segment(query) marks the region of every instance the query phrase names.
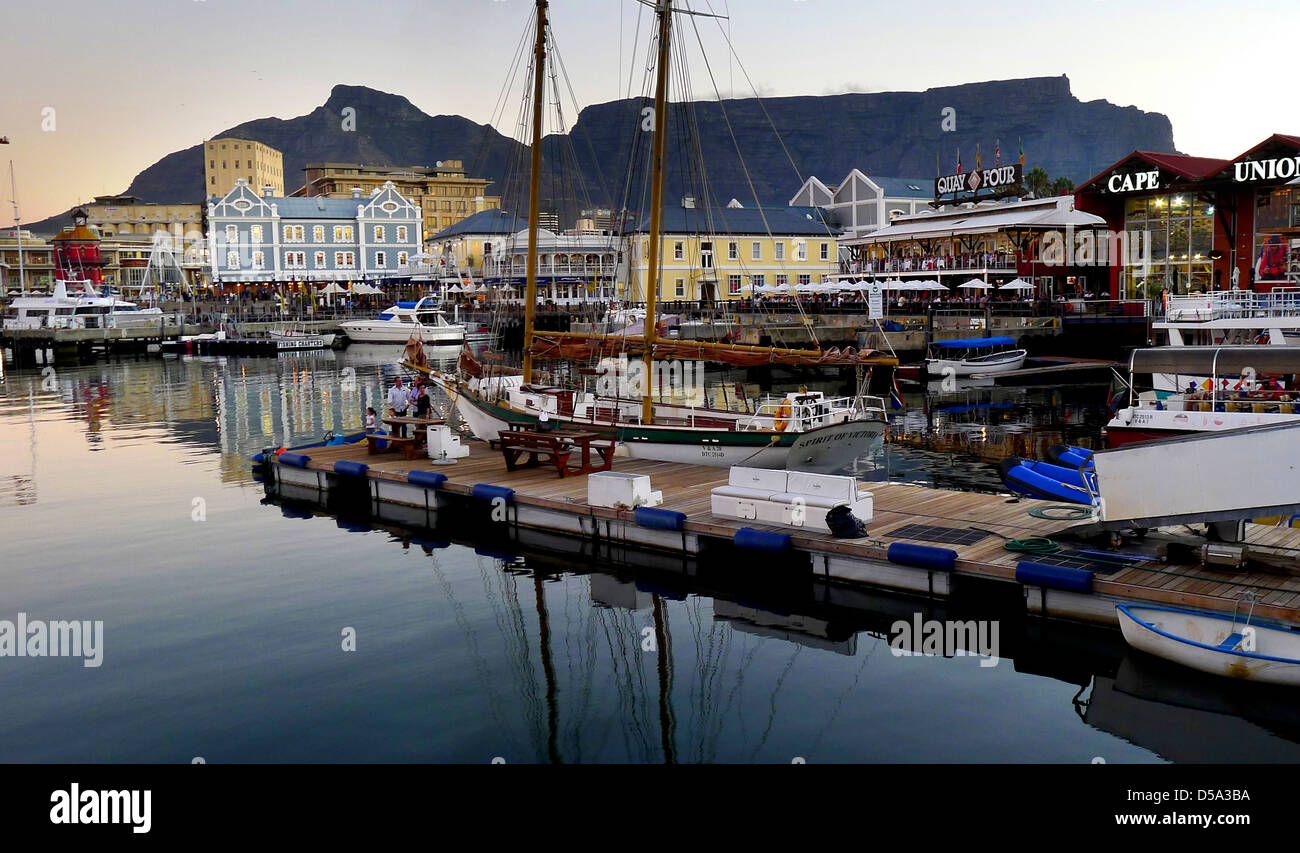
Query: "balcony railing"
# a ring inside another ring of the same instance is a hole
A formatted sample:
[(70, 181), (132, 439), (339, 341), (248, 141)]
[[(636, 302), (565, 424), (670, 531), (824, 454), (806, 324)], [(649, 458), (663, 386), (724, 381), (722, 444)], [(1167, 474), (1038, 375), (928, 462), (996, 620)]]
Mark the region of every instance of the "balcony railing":
[(1170, 296), (1165, 319), (1174, 322), (1198, 322), (1222, 319), (1238, 319), (1292, 317), (1300, 316), (1300, 288), (1275, 288), (1265, 294), (1247, 291), (1220, 291), (1208, 293)]
[(907, 256), (898, 258), (871, 259), (841, 263), (841, 272), (848, 274), (877, 275), (930, 272), (975, 272), (980, 271), (1015, 272), (1017, 267), (1016, 255), (1009, 253), (971, 253), (958, 255)]

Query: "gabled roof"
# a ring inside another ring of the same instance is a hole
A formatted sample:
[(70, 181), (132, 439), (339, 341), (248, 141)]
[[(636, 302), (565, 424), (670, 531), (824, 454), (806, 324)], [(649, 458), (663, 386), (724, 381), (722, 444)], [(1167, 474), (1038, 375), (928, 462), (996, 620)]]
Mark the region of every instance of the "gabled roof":
[(362, 199), (315, 197), (274, 197), (265, 199), (276, 206), (278, 214), (281, 218), (307, 219), (344, 219), (351, 220), (356, 218), (358, 207), (366, 202)]
[(1165, 153), (1136, 150), (1116, 163), (1110, 165), (1075, 188), (1074, 192), (1078, 193), (1109, 175), (1116, 170), (1135, 161), (1154, 166), (1188, 181), (1198, 181), (1217, 174), (1229, 165), (1231, 161), (1215, 158), (1194, 157), (1189, 155)]
[(511, 235), (527, 227), (527, 218), (499, 209), (488, 209), (471, 215), (434, 235), (430, 240), (437, 241), (467, 234), (488, 234)]
[[(670, 234), (701, 234), (774, 235), (835, 236), (839, 234), (839, 230), (827, 224), (820, 209), (804, 207), (718, 208), (692, 208), (670, 207), (664, 209), (660, 231)], [(649, 218), (646, 214), (637, 223), (635, 231), (643, 234), (649, 230)]]
[(934, 197), (934, 179), (928, 179), (897, 177), (877, 177), (873, 176), (871, 180), (882, 188), (886, 197), (924, 198), (928, 199)]
[(1295, 150), (1300, 150), (1300, 136), (1280, 134), (1274, 134), (1265, 140), (1233, 159), (1234, 162), (1246, 159), (1262, 149), (1273, 147), (1283, 147)]

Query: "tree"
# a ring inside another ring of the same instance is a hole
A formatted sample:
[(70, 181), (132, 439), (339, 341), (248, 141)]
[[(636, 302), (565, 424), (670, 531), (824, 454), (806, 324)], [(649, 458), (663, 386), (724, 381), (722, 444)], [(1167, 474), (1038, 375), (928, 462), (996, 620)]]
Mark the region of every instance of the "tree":
[(1062, 176), (1055, 179), (1051, 185), (1051, 194), (1058, 195), (1068, 194), (1072, 192), (1074, 188), (1074, 182), (1066, 176)]
[(1051, 180), (1047, 172), (1041, 166), (1034, 166), (1024, 177), (1025, 188), (1037, 198), (1042, 198), (1049, 193), (1051, 186)]

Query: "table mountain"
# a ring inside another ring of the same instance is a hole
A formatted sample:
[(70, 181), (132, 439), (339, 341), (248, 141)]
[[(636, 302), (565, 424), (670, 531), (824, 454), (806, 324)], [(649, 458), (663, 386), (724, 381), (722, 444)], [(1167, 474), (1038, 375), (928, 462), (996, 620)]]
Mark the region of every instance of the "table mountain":
[[(1073, 96), (1066, 76), (964, 84), (921, 91), (701, 101), (672, 105), (668, 122), (666, 199), (673, 203), (689, 192), (722, 204), (734, 197), (749, 206), (756, 196), (765, 204), (784, 204), (812, 173), (833, 185), (855, 166), (869, 175), (928, 178), (936, 173), (936, 154), (945, 173), (954, 170), (959, 147), (965, 169), (973, 168), (977, 142), (987, 165), (992, 165), (995, 140), (1001, 140), (1003, 163), (1016, 160), (1018, 139), (1023, 143), (1028, 166), (1040, 165), (1052, 176), (1068, 176), (1077, 183), (1134, 150), (1175, 151), (1168, 117), (1099, 100), (1084, 103)], [(360, 86), (337, 85), (325, 103), (303, 117), (254, 119), (217, 135), (258, 140), (283, 152), (286, 189), (292, 191), (307, 161), (338, 161), (385, 165), (430, 165), (441, 159), (462, 159), (471, 175), (489, 178), (507, 206), (521, 210), (526, 204), (527, 147), (493, 129), (459, 116), (429, 116), (404, 97)], [(546, 208), (562, 210), (566, 224), (576, 208), (592, 205), (643, 208), (648, 197), (643, 169), (629, 170), (630, 161), (645, 162), (645, 135), (639, 129), (644, 100), (637, 97), (583, 108), (567, 137), (551, 136), (545, 140), (543, 190)], [(197, 145), (168, 155), (136, 176), (125, 193), (158, 202), (200, 201), (204, 196), (202, 150)], [(68, 222), (65, 214), (30, 226), (39, 233), (52, 233)], [(946, 107), (955, 110), (955, 131), (941, 129)], [(344, 130), (344, 109), (355, 109), (355, 130)]]

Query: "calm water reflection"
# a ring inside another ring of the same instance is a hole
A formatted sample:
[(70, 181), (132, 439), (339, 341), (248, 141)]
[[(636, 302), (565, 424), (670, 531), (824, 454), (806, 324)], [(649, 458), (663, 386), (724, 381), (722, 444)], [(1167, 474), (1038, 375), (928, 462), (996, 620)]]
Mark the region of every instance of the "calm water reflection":
[[(1116, 632), (1006, 621), (1001, 632), (1003, 662), (985, 669), (970, 657), (893, 657), (886, 638), (895, 619), (997, 616), (973, 601), (937, 607), (921, 601), (816, 588), (775, 590), (734, 585), (725, 566), (700, 565), (691, 580), (669, 566), (636, 570), (597, 563), (547, 541), (520, 557), (470, 530), (408, 532), (336, 518), (318, 507), (271, 503), (248, 472), (247, 457), (264, 447), (318, 439), (324, 432), (356, 429), (367, 404), (379, 408), (392, 351), (354, 351), (279, 359), (155, 359), (8, 373), (0, 387), (0, 619), (91, 619), (105, 622), (104, 663), (94, 670), (73, 659), (0, 657), (0, 760), (7, 761), (429, 761), (792, 761), (1028, 761), (1291, 760), (1299, 738), (1290, 704), (1260, 692), (1243, 694), (1127, 658)], [(906, 472), (908, 455), (884, 447), (859, 467), (882, 477)], [(347, 627), (356, 630), (356, 652), (340, 648)], [(1200, 732), (1232, 730), (1208, 749)]]

